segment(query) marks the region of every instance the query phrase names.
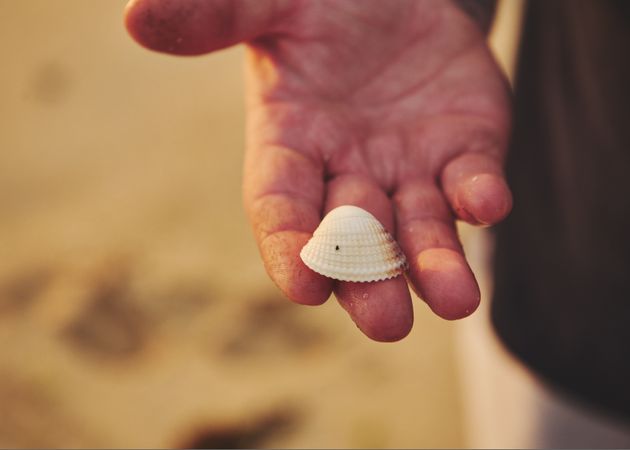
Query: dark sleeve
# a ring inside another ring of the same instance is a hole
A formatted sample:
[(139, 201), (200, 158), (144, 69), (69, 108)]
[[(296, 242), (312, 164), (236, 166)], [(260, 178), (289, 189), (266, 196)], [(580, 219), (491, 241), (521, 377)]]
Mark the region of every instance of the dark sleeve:
[(509, 349), (546, 380), (569, 395), (610, 412), (630, 418), (630, 208), (630, 11), (628, 1), (576, 0), (535, 1), (529, 1), (517, 72), (513, 136), (507, 162), (507, 176), (514, 195), (514, 209), (509, 218), (496, 229), (495, 282), (492, 317), (497, 332)]
[(485, 33), (489, 31), (496, 8), (496, 0), (454, 0), (455, 4), (459, 7), (481, 26)]

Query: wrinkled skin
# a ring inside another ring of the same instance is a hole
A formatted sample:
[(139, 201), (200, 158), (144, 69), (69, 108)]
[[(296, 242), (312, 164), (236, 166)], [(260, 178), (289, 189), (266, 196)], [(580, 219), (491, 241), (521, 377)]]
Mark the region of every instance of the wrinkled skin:
[[(470, 315), (479, 304), (479, 288), (465, 259), (453, 222), (457, 219), (489, 226), (503, 219), (511, 210), (511, 195), (501, 172), (510, 122), (507, 85), (487, 47), (483, 33), (473, 21), (448, 0), (136, 0), (127, 6), (125, 18), (128, 31), (139, 43), (153, 50), (182, 55), (203, 54), (245, 41), (248, 47), (248, 121), (244, 189), (244, 203), (268, 274), (289, 299), (307, 305), (322, 304), (332, 291), (364, 334), (378, 341), (395, 341), (407, 335), (414, 321), (408, 282), (437, 315), (450, 320)], [(342, 204), (355, 204), (373, 213), (397, 238), (411, 265), (407, 276), (374, 283), (336, 282), (308, 270), (298, 255), (326, 212)]]

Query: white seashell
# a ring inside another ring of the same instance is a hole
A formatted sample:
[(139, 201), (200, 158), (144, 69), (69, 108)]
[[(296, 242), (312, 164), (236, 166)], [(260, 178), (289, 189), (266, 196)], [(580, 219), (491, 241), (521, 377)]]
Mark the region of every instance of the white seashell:
[(344, 281), (361, 282), (380, 281), (398, 276), (407, 269), (406, 259), (397, 243), (377, 219), (368, 212), (356, 206), (346, 205), (334, 209), (327, 214), (300, 253), (301, 260), (312, 270), (327, 277)]

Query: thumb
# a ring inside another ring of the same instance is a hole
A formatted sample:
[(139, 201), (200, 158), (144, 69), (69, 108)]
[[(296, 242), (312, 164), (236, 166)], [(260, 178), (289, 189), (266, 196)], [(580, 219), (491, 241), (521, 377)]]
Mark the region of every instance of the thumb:
[(130, 0), (126, 7), (124, 19), (128, 31), (135, 40), (143, 46), (153, 50), (180, 55), (196, 55), (206, 53), (233, 45), (240, 42), (254, 39), (269, 31), (280, 17), (286, 16), (291, 4), (291, 0)]

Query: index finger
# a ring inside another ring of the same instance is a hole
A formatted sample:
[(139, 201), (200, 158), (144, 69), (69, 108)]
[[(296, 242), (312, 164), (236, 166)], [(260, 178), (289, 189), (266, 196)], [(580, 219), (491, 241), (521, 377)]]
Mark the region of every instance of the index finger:
[(323, 166), (307, 155), (281, 145), (269, 144), (253, 145), (246, 153), (244, 176), (244, 203), (266, 269), (270, 277), (285, 295), (294, 302), (310, 305), (317, 305), (325, 302), (332, 292), (332, 280), (310, 270), (302, 261), (299, 255), (301, 249), (305, 245), (320, 222), (324, 195)]

